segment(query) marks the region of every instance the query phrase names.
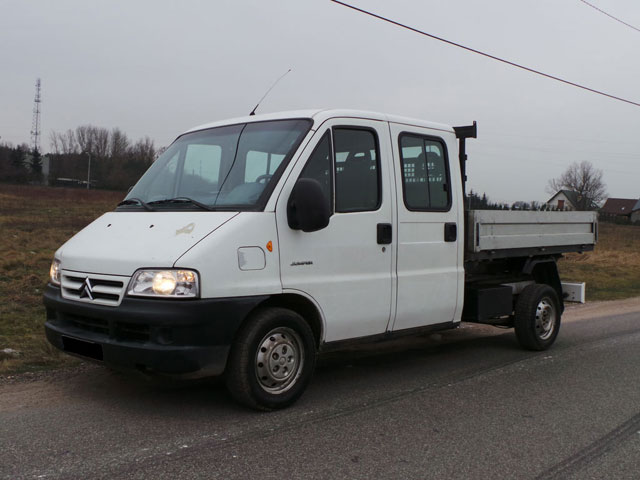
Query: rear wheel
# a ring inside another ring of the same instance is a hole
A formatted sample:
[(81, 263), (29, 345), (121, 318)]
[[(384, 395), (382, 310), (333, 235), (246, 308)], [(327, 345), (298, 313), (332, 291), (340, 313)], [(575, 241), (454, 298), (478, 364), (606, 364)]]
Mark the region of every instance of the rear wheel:
[(558, 297), (555, 290), (551, 286), (540, 284), (526, 286), (520, 294), (516, 303), (514, 324), (516, 336), (521, 346), (526, 349), (539, 351), (547, 349), (554, 343), (559, 331), (561, 319), (561, 315)]
[(227, 388), (233, 397), (242, 404), (260, 410), (271, 410), (287, 407), (296, 401), (303, 393), (311, 378), (315, 365), (315, 341), (311, 329), (301, 316), (294, 312), (283, 308), (271, 308), (256, 312), (239, 332), (230, 354), (226, 377)]

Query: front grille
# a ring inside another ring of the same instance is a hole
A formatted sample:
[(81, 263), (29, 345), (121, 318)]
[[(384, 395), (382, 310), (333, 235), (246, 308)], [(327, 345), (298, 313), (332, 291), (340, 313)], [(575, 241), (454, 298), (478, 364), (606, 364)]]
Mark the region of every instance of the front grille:
[(63, 270), (61, 277), (61, 288), (63, 298), (83, 302), (109, 306), (118, 306), (122, 299), (129, 277), (103, 275), (88, 273), (74, 272)]

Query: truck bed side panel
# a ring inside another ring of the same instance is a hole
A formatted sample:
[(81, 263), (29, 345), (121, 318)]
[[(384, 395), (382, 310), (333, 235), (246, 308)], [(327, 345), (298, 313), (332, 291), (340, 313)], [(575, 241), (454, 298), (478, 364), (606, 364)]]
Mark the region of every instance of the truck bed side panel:
[(487, 257), (500, 257), (504, 254), (513, 255), (515, 251), (524, 254), (531, 254), (556, 250), (560, 252), (592, 250), (597, 240), (597, 212), (557, 212), (473, 210), (469, 212), (467, 223), (467, 259)]

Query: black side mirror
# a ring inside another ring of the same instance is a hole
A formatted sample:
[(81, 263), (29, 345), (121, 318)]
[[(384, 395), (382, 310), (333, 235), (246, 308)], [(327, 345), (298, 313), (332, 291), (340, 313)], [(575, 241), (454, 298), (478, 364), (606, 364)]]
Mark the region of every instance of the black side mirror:
[(331, 213), (328, 200), (325, 195), (319, 182), (316, 180), (308, 178), (300, 178), (294, 186), (288, 201), (287, 208), (287, 217), (289, 227), (295, 230), (301, 230), (305, 232), (311, 232), (320, 230), (326, 227), (329, 223)]

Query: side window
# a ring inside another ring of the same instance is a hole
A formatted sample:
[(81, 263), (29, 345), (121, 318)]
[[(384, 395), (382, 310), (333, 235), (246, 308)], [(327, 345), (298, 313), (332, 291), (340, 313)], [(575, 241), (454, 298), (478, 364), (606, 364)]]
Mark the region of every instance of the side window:
[(448, 162), (444, 145), (442, 141), (436, 139), (410, 134), (402, 134), (399, 139), (402, 173), (404, 201), (407, 209), (422, 211), (426, 210), (445, 211), (449, 209), (451, 196), (450, 189), (448, 167)]
[(331, 162), (331, 153), (330, 134), (328, 130), (313, 151), (299, 177), (300, 178), (308, 178), (313, 179), (319, 182), (325, 195), (326, 200), (329, 205), (329, 210), (332, 211), (332, 193)]
[(351, 212), (375, 210), (380, 206), (380, 191), (379, 156), (377, 138), (372, 130), (341, 127), (333, 130), (335, 157), (335, 212)]

